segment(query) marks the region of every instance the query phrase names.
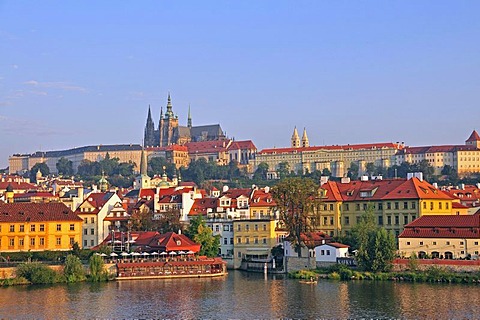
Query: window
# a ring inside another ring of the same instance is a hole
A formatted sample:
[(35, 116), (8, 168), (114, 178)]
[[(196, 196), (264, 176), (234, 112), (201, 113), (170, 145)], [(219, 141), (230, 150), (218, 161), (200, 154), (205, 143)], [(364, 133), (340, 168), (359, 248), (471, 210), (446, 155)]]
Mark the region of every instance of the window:
[(422, 240), (421, 242), (420, 240), (419, 245), (423, 245), (424, 244)]
[(398, 225), (399, 223), (399, 217), (397, 214), (395, 217), (395, 225)]
[(267, 231), (267, 225), (265, 224), (263, 224), (263, 231)]
[(87, 247), (88, 243), (87, 240), (84, 240), (83, 245), (85, 247)]
[(406, 242), (406, 245), (410, 245), (410, 242)]
[(249, 225), (247, 223), (245, 226), (245, 229), (248, 233), (249, 229)]
[(450, 245), (450, 241), (446, 241), (446, 245)]
[(349, 211), (349, 204), (345, 204), (345, 210), (348, 211)]
[(224, 238), (223, 240), (225, 241), (223, 241), (224, 245), (227, 245), (228, 243), (228, 238)]
[(241, 225), (239, 225), (241, 224), (237, 225), (237, 231), (241, 231)]
[(39, 226), (39, 230), (40, 232), (44, 232), (45, 230), (45, 225), (44, 224), (40, 224)]
[(73, 246), (75, 242), (75, 241), (74, 237), (70, 237), (69, 240), (70, 245)]
[(95, 245), (95, 241), (93, 239), (89, 242), (91, 242), (91, 246), (94, 246)]
[(381, 202), (378, 203), (378, 208), (379, 210), (383, 210), (383, 203)]
[(24, 238), (19, 238), (19, 246), (22, 247), (24, 246)]
[(321, 255), (325, 255), (325, 250), (321, 250)]
[(344, 220), (345, 225), (349, 225), (349, 218), (350, 217), (346, 216), (345, 215)]
[(88, 235), (88, 229), (84, 229), (84, 235)]
[(435, 245), (438, 243), (435, 241), (434, 240), (432, 244)]
[(265, 238), (263, 238), (262, 241), (263, 244), (267, 244), (267, 239)]
[(387, 216), (387, 225), (391, 225), (392, 221), (391, 220), (391, 216), (389, 216), (391, 215)]
[(84, 218), (84, 223), (87, 224), (88, 222), (88, 218)]
[(379, 215), (381, 216), (378, 216), (378, 223), (379, 225), (383, 225), (383, 216)]
[(56, 237), (56, 245), (59, 246), (61, 245), (61, 237)]
[(460, 241), (460, 245), (464, 245), (464, 242), (462, 241)]
[(229, 231), (233, 232), (233, 225), (230, 225), (230, 230)]
[(245, 243), (247, 244), (251, 243), (250, 242), (248, 237), (245, 238)]
[(254, 244), (258, 244), (259, 242), (258, 243), (258, 238), (255, 237), (254, 240)]
[(70, 224), (70, 228), (69, 226), (70, 230), (70, 231), (74, 231), (75, 229), (75, 225), (74, 224)]
[(56, 227), (56, 231), (61, 231), (61, 224), (57, 224)]
[(403, 209), (408, 209), (408, 202), (403, 202)]
[(367, 205), (365, 202), (363, 205), (363, 210), (366, 211), (367, 209)]
[(430, 202), (430, 210), (433, 210), (434, 208), (434, 203), (432, 202)]
[(330, 225), (334, 225), (334, 218), (332, 217), (330, 217)]
[(220, 231), (220, 228), (218, 224), (215, 226), (215, 231), (218, 232)]
[(323, 217), (323, 225), (327, 225), (327, 220), (328, 218), (327, 217)]
[(399, 208), (399, 202), (395, 202), (394, 204), (395, 210), (398, 210)]
[(442, 202), (439, 202), (439, 210), (442, 210)]
[(446, 206), (447, 211), (449, 208), (449, 203), (447, 201)]
[(9, 245), (10, 247), (14, 247), (15, 243), (15, 239), (13, 238), (9, 238)]
[(427, 203), (425, 202), (423, 202), (423, 209), (427, 209)]
[(228, 225), (224, 225), (223, 227), (223, 231), (229, 231), (229, 226)]
[(356, 210), (359, 211), (360, 209), (360, 204), (356, 204)]
[(95, 218), (93, 217), (91, 217), (91, 222), (92, 224), (95, 223)]
[(34, 247), (35, 245), (35, 238), (30, 238), (30, 246)]
[(90, 229), (90, 234), (93, 235), (95, 234), (95, 229), (93, 228)]
[(334, 208), (333, 204), (330, 204), (329, 206), (329, 210), (332, 211), (334, 210)]
[(9, 232), (15, 232), (15, 225), (10, 225), (9, 228)]
[(40, 237), (39, 240), (39, 244), (40, 246), (44, 246), (45, 244), (45, 238), (44, 237)]
[(387, 202), (387, 209), (390, 210), (391, 208), (391, 203), (389, 202)]
[(237, 242), (238, 244), (242, 243), (241, 238), (242, 237), (237, 237)]
[(234, 243), (234, 238), (230, 238), (230, 244), (233, 245)]
[(326, 255), (330, 255), (330, 250), (326, 250)]
[(243, 257), (242, 256), (241, 252), (237, 252), (237, 257), (239, 258)]
[(417, 203), (413, 202), (411, 204), (411, 209), (416, 209), (416, 204)]
[(474, 245), (478, 245), (478, 243), (480, 242), (476, 241), (475, 240)]

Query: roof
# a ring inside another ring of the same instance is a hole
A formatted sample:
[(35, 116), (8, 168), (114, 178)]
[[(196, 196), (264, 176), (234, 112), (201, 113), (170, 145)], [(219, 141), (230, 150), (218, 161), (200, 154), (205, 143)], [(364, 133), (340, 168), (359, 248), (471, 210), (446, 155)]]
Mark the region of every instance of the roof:
[(350, 246), (343, 244), (335, 242), (332, 242), (324, 244), (330, 246), (337, 248), (349, 248)]
[(212, 153), (225, 152), (232, 141), (233, 140), (212, 140), (214, 141), (210, 141), (190, 142), (185, 144), (185, 145), (188, 149), (189, 154), (196, 153)]
[(103, 152), (126, 151), (134, 151), (138, 150), (138, 151), (142, 150), (142, 146), (135, 144), (120, 144), (116, 145), (103, 145), (87, 146), (70, 149), (66, 150), (56, 151), (48, 151), (44, 152), (38, 151), (28, 156), (35, 157), (59, 157), (72, 155), (81, 153), (90, 152)]
[(476, 132), (478, 131), (474, 130), (473, 131), (470, 136), (466, 141), (467, 142), (480, 141), (480, 135)]
[(83, 221), (72, 210), (62, 203), (24, 203), (20, 202), (18, 203), (0, 203), (0, 222), (31, 222), (54, 221), (73, 221), (71, 222)]
[(470, 150), (476, 150), (476, 147), (472, 145), (442, 145), (440, 146), (434, 146), (412, 147), (406, 147), (402, 150), (399, 151), (400, 154), (415, 154), (436, 153), (441, 153), (461, 151)]
[[(88, 213), (93, 214), (97, 214), (104, 205), (108, 202), (111, 197), (115, 195), (115, 193), (113, 192), (93, 192), (95, 193), (90, 193), (84, 200), (80, 206), (76, 209), (76, 212), (79, 213), (83, 214)], [(89, 212), (81, 212), (81, 207), (82, 207), (87, 203), (96, 209), (93, 210), (95, 211)]]
[(29, 190), (35, 190), (39, 188), (35, 185), (30, 183), (23, 182), (9, 181), (0, 181), (0, 190), (6, 190), (10, 185), (14, 192), (16, 191), (14, 190), (20, 190), (24, 191)]
[(422, 181), (415, 177), (408, 179), (394, 179), (372, 180), (362, 181), (356, 180), (345, 183), (334, 181), (328, 181), (320, 187), (327, 192), (321, 201), (353, 201), (376, 200), (391, 200), (414, 199), (437, 199), (452, 200), (453, 197), (435, 187), (426, 181)]
[(207, 139), (222, 137), (224, 136), (223, 130), (221, 128), (219, 124), (212, 124), (214, 125), (193, 126), (191, 127), (190, 131), (190, 135), (192, 138), (192, 140), (196, 140), (203, 139), (205, 136), (205, 132), (207, 137)]
[(476, 238), (476, 239), (480, 238), (480, 214), (475, 214), (473, 215), (449, 215), (445, 216), (441, 215), (429, 215), (423, 216), (406, 225), (404, 231), (400, 234), (399, 238)]
[(191, 216), (200, 215), (206, 215), (208, 210), (209, 209), (213, 209), (217, 207), (218, 207), (218, 199), (216, 198), (202, 198), (200, 199), (195, 199), (193, 204), (189, 212), (190, 217)]
[(244, 141), (233, 141), (231, 145), (230, 145), (228, 149), (231, 150), (243, 150), (247, 149), (251, 150), (255, 150), (257, 149), (253, 142), (250, 140), (246, 140)]
[(256, 189), (258, 190), (254, 190), (251, 196), (252, 200), (250, 203), (250, 207), (275, 207), (276, 203), (273, 198), (272, 193), (267, 188), (268, 192), (267, 193), (265, 189)]

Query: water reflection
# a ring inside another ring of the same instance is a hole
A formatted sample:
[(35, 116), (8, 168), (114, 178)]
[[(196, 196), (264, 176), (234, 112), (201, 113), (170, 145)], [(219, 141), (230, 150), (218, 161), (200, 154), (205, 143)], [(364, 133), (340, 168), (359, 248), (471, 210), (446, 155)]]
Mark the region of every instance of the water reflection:
[(480, 318), (478, 295), (480, 289), (478, 285), (432, 284), (420, 284), (364, 281), (352, 282), (344, 282), (321, 280), (315, 285), (302, 284), (297, 281), (280, 275), (268, 276), (266, 280), (263, 274), (251, 274), (231, 271), (227, 278), (201, 279), (151, 280), (103, 283), (1, 288), (0, 311), (0, 318), (63, 318), (189, 318), (241, 319), (262, 318), (328, 318), (332, 319), (363, 318)]

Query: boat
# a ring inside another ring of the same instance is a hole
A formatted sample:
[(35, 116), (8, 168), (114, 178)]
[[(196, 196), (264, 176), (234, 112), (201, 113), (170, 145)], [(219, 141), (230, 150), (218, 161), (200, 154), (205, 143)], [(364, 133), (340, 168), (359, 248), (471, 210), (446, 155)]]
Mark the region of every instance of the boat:
[(317, 280), (300, 280), (299, 282), (303, 284), (317, 284)]

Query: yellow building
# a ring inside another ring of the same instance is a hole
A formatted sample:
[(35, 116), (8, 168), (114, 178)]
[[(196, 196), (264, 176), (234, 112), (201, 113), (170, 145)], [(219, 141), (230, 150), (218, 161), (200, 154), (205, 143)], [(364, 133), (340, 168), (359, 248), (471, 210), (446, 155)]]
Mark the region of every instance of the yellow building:
[(234, 240), (234, 268), (240, 268), (242, 264), (242, 261), (255, 260), (266, 260), (271, 258), (271, 249), (277, 245), (282, 243), (286, 233), (278, 230), (278, 221), (270, 219), (251, 219), (247, 220), (233, 220)]
[(6, 204), (0, 204), (0, 252), (59, 250), (71, 250), (73, 243), (81, 243), (82, 219), (62, 203), (10, 203)]
[(398, 236), (402, 230), (404, 226), (421, 216), (428, 215), (453, 215), (459, 212), (463, 213), (467, 211), (454, 209), (454, 201), (453, 197), (431, 185), (427, 182), (414, 177), (410, 179), (367, 180), (353, 181), (343, 178), (341, 182), (328, 181), (321, 186), (319, 192), (321, 202), (319, 215), (314, 222), (316, 231), (322, 231), (332, 236), (345, 234), (357, 224), (365, 211), (373, 210), (377, 224)]
[(448, 259), (467, 258), (478, 259), (480, 248), (480, 214), (472, 215), (434, 216), (424, 216), (405, 226), (405, 230), (399, 235), (399, 254), (404, 257), (409, 257), (414, 254), (420, 258), (424, 257)]

